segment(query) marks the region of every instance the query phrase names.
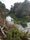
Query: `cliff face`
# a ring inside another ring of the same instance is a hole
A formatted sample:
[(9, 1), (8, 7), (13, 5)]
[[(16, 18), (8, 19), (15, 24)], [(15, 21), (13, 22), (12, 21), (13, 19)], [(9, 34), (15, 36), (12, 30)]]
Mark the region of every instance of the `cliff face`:
[(23, 3), (15, 3), (13, 7), (11, 7), (10, 13), (12, 13), (13, 14), (14, 12), (14, 15), (18, 16), (16, 17), (25, 16), (30, 16), (30, 2), (25, 0)]

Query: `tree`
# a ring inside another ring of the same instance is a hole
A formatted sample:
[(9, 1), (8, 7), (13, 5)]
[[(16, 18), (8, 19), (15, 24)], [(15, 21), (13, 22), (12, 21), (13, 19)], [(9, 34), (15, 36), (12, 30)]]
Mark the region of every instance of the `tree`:
[[(10, 10), (6, 9), (5, 5), (1, 2), (0, 3), (0, 20), (3, 19), (2, 21), (4, 21), (4, 25), (5, 25), (5, 21), (7, 14), (8, 16), (9, 11)], [(1, 23), (2, 23), (2, 22), (1, 21)]]

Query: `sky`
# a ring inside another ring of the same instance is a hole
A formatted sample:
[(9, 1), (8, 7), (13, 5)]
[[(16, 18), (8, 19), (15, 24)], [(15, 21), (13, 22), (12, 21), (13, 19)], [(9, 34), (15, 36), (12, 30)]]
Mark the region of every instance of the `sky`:
[(24, 0), (0, 0), (2, 2), (5, 4), (7, 9), (10, 9), (12, 7), (10, 6), (17, 2), (24, 2)]
[[(17, 2), (24, 2), (24, 0), (0, 0), (1, 2), (5, 4), (7, 9), (10, 9), (12, 7), (10, 6)], [(29, 0), (29, 1), (30, 1), (30, 0)]]
[[(12, 7), (10, 6), (15, 4), (13, 3), (20, 2), (24, 2), (24, 0), (0, 0), (1, 2), (5, 4), (6, 8), (9, 9)], [(9, 22), (11, 21), (11, 17), (9, 16), (5, 19)]]

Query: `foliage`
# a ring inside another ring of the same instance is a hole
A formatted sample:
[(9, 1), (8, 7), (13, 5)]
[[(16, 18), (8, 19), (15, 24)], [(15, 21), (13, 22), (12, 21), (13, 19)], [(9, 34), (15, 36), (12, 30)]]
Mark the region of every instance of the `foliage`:
[(20, 40), (20, 38), (19, 31), (16, 29), (12, 29), (8, 31), (8, 36), (9, 40)]
[(25, 22), (22, 22), (20, 23), (24, 28), (27, 27), (27, 23)]
[[(9, 11), (10, 10), (6, 9), (5, 5), (1, 2), (0, 3), (0, 26), (3, 26), (4, 24), (4, 18), (6, 18), (7, 14), (8, 16), (10, 14), (10, 16), (15, 20), (13, 21), (17, 24), (21, 24), (24, 28), (25, 27), (28, 25), (26, 23), (30, 21), (30, 17), (28, 13), (30, 13), (30, 12), (29, 8), (30, 8), (29, 5), (30, 7), (30, 4), (27, 3), (27, 5), (24, 1), (24, 3), (15, 3), (13, 7), (11, 8), (10, 12)], [(30, 33), (29, 35), (27, 31), (27, 33), (22, 32), (18, 32), (20, 31), (16, 28), (15, 27), (14, 25), (10, 25), (7, 21), (6, 23), (6, 19), (5, 22), (5, 27), (6, 25), (8, 29), (11, 29), (7, 31), (7, 36), (8, 40), (29, 40), (27, 38), (29, 37), (30, 39)], [(10, 13), (8, 14), (8, 13), (8, 12)], [(27, 9), (28, 8), (28, 11)], [(25, 9), (25, 10), (24, 11), (24, 9)], [(12, 14), (13, 14), (13, 15), (12, 16)], [(27, 6), (28, 6), (28, 7), (27, 7)]]
[(0, 15), (3, 19), (4, 18), (8, 15), (9, 10), (7, 9), (6, 8), (4, 3), (0, 2)]
[(28, 37), (28, 31), (27, 33), (21, 32), (20, 32), (16, 29), (12, 29), (7, 32), (8, 38), (8, 40), (28, 40), (29, 35)]

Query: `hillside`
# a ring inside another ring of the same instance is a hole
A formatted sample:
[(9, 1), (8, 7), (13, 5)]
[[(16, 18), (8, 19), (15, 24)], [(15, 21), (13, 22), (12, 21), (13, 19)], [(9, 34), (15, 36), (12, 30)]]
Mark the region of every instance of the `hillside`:
[(14, 20), (16, 22), (14, 23), (21, 24), (24, 26), (25, 23), (25, 26), (27, 22), (30, 22), (30, 2), (27, 0), (26, 0), (22, 3), (14, 3), (14, 7), (12, 4), (11, 9), (10, 11), (9, 14)]
[[(26, 29), (29, 28), (27, 27), (28, 24), (27, 24), (27, 22), (30, 22), (30, 3), (28, 1), (24, 1), (23, 3), (15, 3), (14, 6), (12, 6), (10, 12), (9, 11), (8, 9), (7, 10), (4, 3), (0, 2), (0, 40), (29, 40), (30, 37), (30, 34), (28, 34), (29, 32), (28, 31), (29, 31), (29, 29)], [(9, 16), (9, 17), (12, 17), (12, 21), (14, 21), (14, 23), (12, 24), (12, 22), (11, 23), (9, 23), (10, 21), (9, 22), (7, 21), (9, 19), (10, 20), (9, 18), (6, 21), (6, 15), (8, 17)], [(25, 27), (23, 28), (23, 27)], [(27, 28), (26, 27), (27, 27)], [(24, 32), (23, 32), (24, 31)]]
[(13, 4), (10, 11), (10, 15), (12, 13), (13, 15), (13, 12), (15, 16), (18, 17), (26, 16), (30, 16), (30, 2), (26, 1), (22, 2), (24, 3), (15, 3), (13, 7)]

